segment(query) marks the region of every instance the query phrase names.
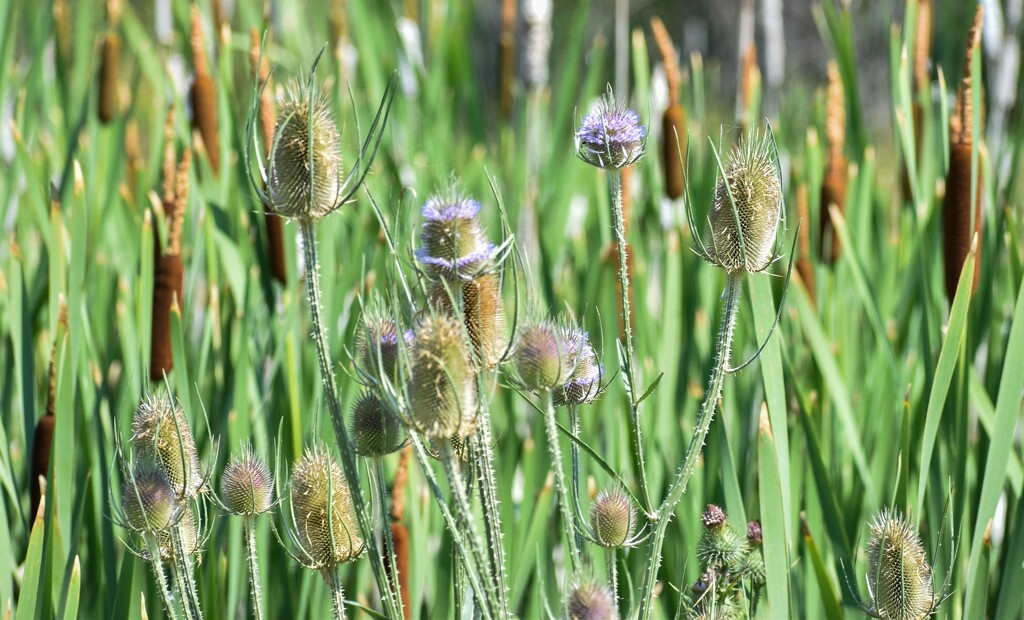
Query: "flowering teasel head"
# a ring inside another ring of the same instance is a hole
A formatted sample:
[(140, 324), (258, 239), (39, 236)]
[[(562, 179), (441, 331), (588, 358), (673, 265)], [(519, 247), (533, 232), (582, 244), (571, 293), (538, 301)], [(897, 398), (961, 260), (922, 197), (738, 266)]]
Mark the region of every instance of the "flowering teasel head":
[(637, 522), (637, 512), (629, 497), (620, 489), (602, 490), (596, 497), (590, 509), (590, 519), (595, 541), (603, 547), (613, 548), (631, 545)]
[(411, 344), (411, 333), (402, 331), (393, 318), (387, 315), (382, 303), (372, 302), (364, 313), (357, 328), (355, 366), (362, 377), (372, 384), (381, 384), (385, 378), (394, 383), (397, 371), (400, 353), (399, 339), (404, 339), (407, 346)]
[(563, 327), (563, 338), (567, 351), (572, 372), (567, 381), (554, 389), (553, 399), (556, 405), (579, 405), (593, 403), (603, 390), (601, 383), (604, 370), (598, 359), (597, 353), (589, 339), (589, 334), (578, 327), (570, 324)]
[(518, 331), (512, 358), (518, 379), (526, 389), (536, 392), (550, 391), (565, 385), (572, 378), (575, 368), (563, 328), (549, 320), (537, 320), (527, 324)]
[(190, 427), (183, 408), (169, 394), (157, 393), (145, 397), (135, 412), (132, 423), (132, 441), (141, 458), (155, 462), (163, 471), (179, 498), (194, 498), (201, 492), (205, 484), (200, 468), (198, 454)]
[(576, 584), (570, 591), (566, 604), (566, 612), (569, 620), (615, 620), (619, 618), (614, 594), (610, 588), (592, 579), (585, 579)]
[(421, 209), (423, 224), (419, 246), (416, 251), (416, 257), (428, 275), (439, 280), (468, 280), (482, 273), (491, 263), (495, 254), (495, 247), (486, 236), (479, 217), (482, 204), (464, 195), (458, 187), (453, 185), (428, 199)]
[(744, 133), (741, 141), (731, 152), (728, 162), (721, 168), (722, 176), (716, 187), (714, 203), (708, 215), (710, 244), (697, 239), (697, 253), (706, 260), (721, 267), (731, 274), (755, 273), (765, 270), (776, 258), (775, 248), (778, 230), (783, 213), (781, 180), (777, 164), (777, 153), (771, 131), (760, 132), (752, 129)]
[(125, 527), (134, 531), (149, 534), (156, 534), (167, 530), (174, 525), (179, 516), (179, 506), (178, 497), (162, 468), (157, 464), (147, 460), (142, 460), (128, 473), (121, 485), (119, 517)]
[(581, 160), (596, 167), (618, 169), (630, 166), (641, 158), (645, 152), (647, 137), (646, 129), (638, 113), (617, 102), (609, 85), (605, 96), (599, 103), (596, 110), (586, 115), (575, 135), (576, 153)]
[(747, 546), (744, 537), (729, 527), (726, 514), (721, 508), (709, 503), (701, 517), (704, 529), (698, 541), (697, 550), (697, 556), (703, 567), (716, 567), (726, 570), (738, 569), (747, 552)]
[(231, 514), (246, 516), (255, 516), (271, 510), (274, 499), (274, 479), (267, 465), (250, 447), (245, 447), (240, 454), (232, 457), (225, 468), (221, 478), (221, 501)]
[(378, 458), (396, 451), (404, 445), (404, 438), (401, 424), (397, 416), (372, 392), (366, 391), (357, 400), (351, 409), (350, 432), (356, 454), (366, 457)]
[(409, 417), (406, 423), (429, 438), (440, 439), (467, 437), (475, 431), (477, 423), (477, 412), (475, 371), (464, 326), (453, 317), (430, 310), (420, 320), (414, 331), (413, 344), (410, 352)]
[(932, 568), (928, 561), (920, 539), (910, 522), (897, 512), (884, 510), (872, 521), (867, 549), (868, 567), (867, 581), (870, 599), (867, 613), (874, 617), (890, 620), (917, 620), (929, 617), (943, 598), (933, 591)]
[(294, 520), (290, 533), (293, 541), (299, 548), (298, 560), (307, 568), (327, 573), (338, 565), (357, 558), (364, 550), (364, 542), (360, 536), (350, 488), (340, 467), (326, 451), (319, 447), (307, 450), (302, 457), (294, 464), (290, 484), (291, 513)]

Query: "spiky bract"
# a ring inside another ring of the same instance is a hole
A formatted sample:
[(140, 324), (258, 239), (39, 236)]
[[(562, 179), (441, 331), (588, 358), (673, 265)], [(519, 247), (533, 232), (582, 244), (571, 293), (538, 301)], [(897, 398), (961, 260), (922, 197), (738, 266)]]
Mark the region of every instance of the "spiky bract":
[(350, 422), (350, 431), (356, 454), (368, 457), (380, 457), (398, 450), (402, 446), (404, 438), (399, 419), (374, 393), (367, 391), (360, 396), (352, 407)]
[(467, 437), (476, 429), (477, 417), (475, 374), (463, 325), (450, 316), (430, 310), (419, 322), (415, 329), (411, 356), (411, 370), (409, 423), (418, 431), (431, 438)]
[(868, 582), (873, 613), (888, 620), (921, 620), (929, 616), (934, 609), (935, 595), (933, 591), (932, 572), (920, 539), (910, 522), (896, 511), (884, 510), (873, 520), (867, 548), (868, 566)]
[(588, 579), (580, 582), (570, 591), (566, 605), (567, 616), (571, 620), (617, 620), (618, 614), (614, 595), (610, 588), (593, 580)]
[(636, 522), (636, 510), (628, 496), (618, 488), (600, 491), (590, 508), (590, 519), (596, 541), (601, 546), (613, 548), (627, 545), (635, 530)]
[(132, 424), (133, 434), (132, 441), (142, 459), (155, 462), (163, 471), (179, 498), (194, 498), (200, 491), (204, 483), (194, 439), (184, 411), (180, 405), (167, 394), (157, 393), (145, 397), (135, 412)]
[(321, 448), (306, 449), (306, 453), (293, 466), (290, 489), (291, 509), (294, 516), (295, 538), (301, 550), (300, 556), (308, 568), (321, 571), (329, 570), (358, 556), (364, 550), (364, 543), (360, 536), (349, 486), (339, 465)]
[(249, 448), (245, 448), (240, 455), (233, 456), (225, 468), (221, 480), (221, 498), (226, 507), (234, 514), (250, 516), (264, 513), (271, 508), (273, 501), (274, 479), (269, 469), (262, 459)]

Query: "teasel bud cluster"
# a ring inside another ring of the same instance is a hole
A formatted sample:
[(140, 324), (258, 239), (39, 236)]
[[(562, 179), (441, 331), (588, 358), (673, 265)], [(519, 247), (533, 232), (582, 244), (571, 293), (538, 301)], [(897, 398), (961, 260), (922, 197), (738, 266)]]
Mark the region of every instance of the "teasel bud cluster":
[(618, 620), (619, 616), (614, 594), (610, 588), (592, 579), (583, 579), (574, 585), (568, 595), (566, 603), (566, 615), (571, 620)]
[(120, 23), (121, 5), (121, 0), (107, 0), (107, 11), (110, 30), (103, 35), (101, 43), (101, 50), (100, 57), (98, 115), (101, 123), (107, 124), (116, 118), (119, 113), (120, 103), (120, 61), (121, 39), (117, 31)]
[(638, 113), (617, 102), (610, 88), (598, 104), (596, 110), (586, 115), (575, 135), (576, 151), (577, 157), (586, 163), (602, 169), (619, 169), (632, 165), (644, 155), (646, 147), (647, 133)]
[(930, 617), (943, 600), (942, 592), (936, 593), (933, 585), (932, 568), (928, 561), (920, 539), (910, 522), (896, 511), (882, 510), (870, 525), (870, 535), (867, 546), (868, 569), (867, 578), (869, 597), (865, 611), (873, 617), (894, 620), (920, 620)]
[[(972, 154), (975, 149), (980, 149), (980, 128), (977, 142), (973, 125), (973, 93), (975, 76), (972, 75), (972, 56), (980, 41), (982, 18), (982, 5), (978, 4), (972, 26), (969, 33), (965, 59), (964, 75), (957, 92), (955, 110), (950, 120), (949, 143), (949, 166), (946, 179), (946, 191), (942, 210), (944, 269), (947, 296), (952, 304), (961, 272), (975, 234), (980, 238), (983, 219), (982, 206), (983, 168), (979, 151), (974, 192), (975, 204), (971, 205), (972, 191)], [(974, 277), (971, 294), (977, 290), (980, 260), (976, 258), (974, 266)], [(978, 117), (984, 119), (983, 113)]]
[(182, 499), (193, 499), (204, 489), (205, 481), (201, 472), (199, 458), (192, 432), (183, 408), (168, 394), (156, 393), (144, 397), (133, 416), (132, 427), (132, 443), (141, 458), (151, 460), (162, 468), (178, 497)]
[(408, 426), (431, 439), (465, 438), (471, 435), (477, 428), (477, 410), (476, 371), (469, 349), (469, 342), (464, 325), (452, 316), (429, 309), (418, 321), (413, 331), (413, 342), (410, 352), (410, 378), (408, 388)]
[[(746, 570), (751, 549), (746, 538), (730, 526), (725, 511), (713, 504), (709, 504), (701, 516), (703, 530), (697, 544), (697, 557), (704, 572), (691, 589), (691, 618), (713, 617), (718, 618), (739, 618), (738, 613), (744, 609), (744, 577), (751, 577)], [(754, 534), (755, 540), (760, 529), (748, 526), (748, 534)]]
[(685, 192), (684, 163), (682, 155), (686, 149), (687, 126), (685, 110), (679, 101), (680, 83), (680, 71), (675, 48), (664, 24), (659, 17), (651, 17), (651, 30), (661, 58), (667, 84), (668, 104), (662, 118), (662, 165), (665, 178), (665, 192), (667, 197), (673, 200), (681, 198)]
[(822, 259), (830, 264), (838, 260), (841, 253), (841, 245), (840, 240), (834, 229), (829, 211), (830, 206), (834, 205), (841, 214), (845, 212), (846, 196), (848, 180), (848, 163), (843, 152), (845, 141), (845, 96), (837, 64), (832, 60), (828, 66), (827, 111), (825, 132), (828, 144), (828, 151), (825, 173), (821, 190), (820, 237)]
[(215, 174), (219, 172), (220, 160), (219, 124), (218, 120), (216, 91), (210, 73), (205, 40), (203, 32), (202, 19), (198, 5), (192, 4), (190, 9), (191, 27), (191, 43), (194, 74), (190, 95), (193, 113), (192, 126), (199, 132), (212, 169)]

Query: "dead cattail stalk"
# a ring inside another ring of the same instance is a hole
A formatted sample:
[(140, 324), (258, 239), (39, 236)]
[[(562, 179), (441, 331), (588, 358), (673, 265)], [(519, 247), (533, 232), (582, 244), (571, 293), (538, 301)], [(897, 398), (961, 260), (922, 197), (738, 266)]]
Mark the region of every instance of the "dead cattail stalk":
[(798, 256), (796, 265), (797, 271), (810, 299), (813, 305), (816, 298), (816, 283), (813, 265), (811, 261), (808, 195), (808, 187), (802, 183), (798, 186), (796, 195), (798, 220), (801, 224), (798, 242)]
[(188, 193), (188, 171), (191, 160), (191, 151), (186, 147), (179, 163), (174, 163), (174, 146), (172, 138), (165, 147), (163, 195), (162, 200), (167, 220), (167, 236), (164, 254), (157, 253), (154, 269), (154, 283), (152, 313), (150, 362), (150, 377), (152, 381), (159, 381), (174, 368), (170, 334), (170, 313), (173, 301), (180, 307), (183, 300), (183, 263), (181, 259), (181, 238)]
[(212, 169), (215, 173), (219, 172), (220, 158), (219, 133), (217, 110), (217, 100), (213, 82), (210, 76), (200, 13), (198, 6), (193, 4), (191, 8), (191, 43), (193, 56), (194, 76), (191, 91), (191, 100), (193, 111), (193, 128), (199, 132)]
[[(259, 103), (259, 115), (263, 141), (268, 152), (272, 148), (276, 114), (273, 96), (273, 85), (270, 81), (270, 73), (269, 64), (265, 56), (261, 57), (261, 39), (258, 31), (254, 28), (250, 32), (251, 43), (250, 50), (250, 59), (253, 72), (257, 75), (260, 84), (265, 84)], [(287, 277), (281, 217), (274, 214), (264, 205), (264, 215), (271, 275), (283, 285), (287, 283)]]
[(684, 166), (681, 153), (685, 150), (686, 128), (686, 118), (684, 109), (679, 102), (680, 72), (675, 50), (666, 28), (660, 18), (654, 17), (651, 21), (651, 28), (664, 68), (668, 90), (669, 104), (663, 115), (662, 124), (662, 158), (666, 195), (671, 199), (675, 200), (681, 197), (685, 191)]
[(516, 0), (502, 0), (502, 8), (501, 15), (502, 27), (499, 42), (499, 106), (502, 117), (510, 120), (514, 109), (514, 80), (516, 72), (516, 40), (515, 33), (517, 13)]
[[(979, 43), (982, 9), (979, 3), (968, 39), (964, 75), (958, 90), (955, 111), (950, 121), (949, 169), (947, 173), (946, 190), (943, 207), (943, 228), (946, 292), (951, 303), (975, 232), (980, 236), (982, 224), (982, 170), (980, 164), (977, 171), (975, 205), (971, 205), (972, 152), (975, 147), (972, 123), (973, 109), (973, 79), (971, 64), (973, 52)], [(980, 261), (976, 259), (972, 294), (977, 290)], [(971, 224), (972, 217), (974, 221), (973, 230)]]
[(821, 190), (820, 210), (820, 242), (822, 259), (830, 264), (838, 260), (841, 252), (841, 244), (829, 214), (829, 206), (834, 204), (840, 213), (845, 213), (845, 206), (848, 177), (848, 163), (843, 152), (845, 141), (845, 98), (842, 84), (837, 66), (834, 61), (828, 64), (828, 78), (826, 124), (825, 128), (828, 150), (825, 174)]

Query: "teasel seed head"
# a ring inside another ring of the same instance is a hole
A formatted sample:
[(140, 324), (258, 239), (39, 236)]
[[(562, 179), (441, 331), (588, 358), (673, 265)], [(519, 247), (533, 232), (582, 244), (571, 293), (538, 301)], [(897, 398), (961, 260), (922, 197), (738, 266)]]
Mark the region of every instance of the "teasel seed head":
[(399, 419), (374, 393), (366, 391), (358, 399), (351, 410), (350, 432), (356, 453), (365, 457), (378, 458), (396, 451), (402, 447), (404, 439)]
[(583, 161), (596, 167), (619, 169), (633, 164), (644, 155), (646, 146), (646, 129), (642, 122), (638, 113), (618, 103), (609, 87), (605, 96), (598, 105), (597, 109), (584, 117), (575, 136), (577, 156)]
[[(506, 317), (501, 294), (499, 273), (485, 273), (461, 284), (463, 319), (473, 348), (476, 361), (484, 368), (492, 370), (500, 363), (506, 352)], [(450, 314), (454, 314), (449, 291), (443, 284), (438, 283), (432, 289), (430, 297), (436, 308)]]
[(747, 552), (746, 542), (742, 536), (729, 527), (725, 513), (720, 507), (709, 504), (700, 518), (705, 527), (698, 541), (697, 550), (697, 556), (703, 567), (718, 567), (724, 570), (737, 569)]
[(155, 463), (145, 460), (139, 461), (121, 485), (121, 511), (126, 521), (127, 526), (136, 531), (152, 534), (164, 531), (174, 524), (177, 517), (179, 503), (175, 491), (163, 470)]
[(870, 604), (877, 617), (893, 620), (920, 620), (929, 616), (934, 609), (936, 598), (933, 591), (932, 572), (920, 540), (911, 523), (896, 511), (883, 510), (871, 524), (867, 550), (868, 566), (867, 580), (871, 596)]
[(364, 542), (360, 537), (350, 489), (340, 467), (328, 453), (321, 448), (306, 449), (306, 453), (293, 466), (290, 488), (290, 496), (295, 522), (295, 538), (301, 549), (307, 567), (316, 570), (325, 571), (358, 557), (364, 549)]
[(589, 334), (578, 327), (570, 324), (563, 327), (563, 339), (572, 371), (567, 381), (554, 389), (553, 397), (555, 405), (579, 405), (593, 403), (602, 392), (601, 379), (604, 373), (603, 367), (598, 360), (597, 353), (590, 341)]
[(411, 333), (402, 332), (394, 320), (386, 312), (382, 304), (372, 303), (365, 311), (357, 328), (356, 339), (356, 366), (360, 372), (369, 377), (379, 380), (385, 377), (390, 381), (395, 381), (399, 358), (399, 338), (404, 339), (407, 346), (411, 344)]
[(336, 209), (342, 193), (343, 175), (340, 148), (340, 136), (327, 95), (314, 85), (309, 86), (304, 82), (296, 82), (286, 93), (279, 107), (270, 158), (269, 183), (269, 194), (272, 209), (283, 217), (297, 219), (320, 219)]
[(492, 260), (495, 249), (484, 233), (479, 216), (482, 207), (479, 202), (464, 195), (457, 185), (452, 185), (438, 194), (429, 198), (421, 209), (423, 224), (420, 240), (422, 245), (416, 250), (416, 257), (430, 277), (446, 280), (469, 279), (480, 274)]
[(541, 320), (525, 325), (519, 332), (512, 357), (519, 379), (527, 389), (537, 392), (549, 391), (564, 385), (569, 381), (575, 370), (565, 338), (561, 327), (548, 320)]
[(731, 274), (752, 273), (763, 271), (771, 264), (780, 216), (781, 194), (781, 181), (777, 172), (774, 143), (769, 132), (753, 129), (744, 133), (742, 140), (733, 150), (724, 170), (724, 176), (716, 186), (714, 204), (709, 214), (711, 241), (707, 248), (710, 260)]
[(628, 496), (619, 489), (604, 490), (597, 495), (590, 509), (590, 520), (597, 543), (604, 547), (614, 548), (628, 545), (635, 531), (637, 516), (636, 510)]
[(610, 588), (591, 579), (586, 579), (581, 581), (573, 587), (569, 594), (566, 606), (567, 617), (571, 620), (618, 620), (617, 607), (614, 594)]
[(477, 411), (475, 373), (463, 325), (450, 316), (429, 310), (420, 320), (414, 331), (414, 338), (410, 354), (411, 362), (411, 380), (409, 388), (409, 423), (414, 429), (430, 438), (441, 439), (469, 436), (477, 427)]
[(241, 455), (233, 456), (225, 468), (221, 480), (221, 500), (232, 514), (247, 516), (253, 516), (269, 511), (273, 504), (274, 490), (273, 476), (265, 463), (249, 446), (242, 450)]
[(167, 394), (158, 393), (145, 396), (134, 414), (132, 425), (133, 433), (132, 441), (141, 458), (153, 461), (163, 470), (178, 498), (193, 498), (201, 491), (203, 483), (198, 455), (192, 433), (184, 411), (179, 404)]

